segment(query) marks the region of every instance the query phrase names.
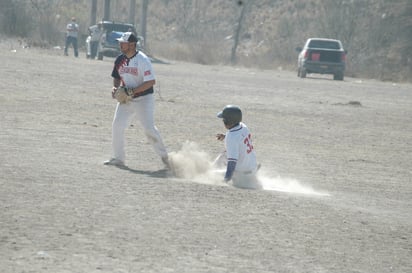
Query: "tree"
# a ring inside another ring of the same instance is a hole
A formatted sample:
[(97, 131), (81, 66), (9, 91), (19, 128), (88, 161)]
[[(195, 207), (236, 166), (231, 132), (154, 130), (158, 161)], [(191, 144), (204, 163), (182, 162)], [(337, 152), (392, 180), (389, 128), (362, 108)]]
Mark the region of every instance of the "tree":
[(231, 55), (230, 59), (232, 65), (237, 63), (237, 56), (236, 54), (237, 48), (239, 44), (239, 39), (242, 28), (247, 7), (248, 7), (249, 2), (247, 0), (245, 1), (237, 1), (237, 4), (240, 8), (240, 14), (237, 23), (234, 35), (233, 44), (233, 46), (231, 51)]

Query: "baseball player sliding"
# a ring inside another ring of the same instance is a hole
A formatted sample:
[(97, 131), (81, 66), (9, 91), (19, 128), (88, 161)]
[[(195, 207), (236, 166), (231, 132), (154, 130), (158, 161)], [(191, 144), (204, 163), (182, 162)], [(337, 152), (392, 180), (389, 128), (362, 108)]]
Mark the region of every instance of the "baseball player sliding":
[(217, 117), (222, 119), (225, 127), (228, 131), (224, 134), (217, 134), (217, 139), (222, 141), (224, 140), (226, 151), (217, 157), (214, 163), (216, 167), (224, 165), (226, 166), (226, 170), (224, 180), (226, 182), (232, 181), (233, 186), (241, 188), (258, 189), (262, 188), (256, 176), (258, 168), (255, 151), (251, 139), (251, 134), (246, 124), (242, 123), (242, 111), (238, 106), (232, 105), (227, 105), (217, 115)]
[(149, 141), (153, 146), (155, 151), (161, 158), (166, 167), (169, 167), (168, 158), (168, 154), (158, 131), (154, 124), (154, 104), (153, 87), (155, 83), (155, 77), (150, 60), (143, 52), (136, 50), (137, 37), (131, 32), (126, 32), (118, 39), (121, 52), (123, 53), (116, 58), (112, 72), (113, 82), (112, 97), (118, 100), (112, 125), (112, 139), (113, 157), (103, 163), (106, 165), (114, 165), (120, 167), (125, 167), (125, 130), (130, 124), (132, 118), (137, 117), (140, 122)]

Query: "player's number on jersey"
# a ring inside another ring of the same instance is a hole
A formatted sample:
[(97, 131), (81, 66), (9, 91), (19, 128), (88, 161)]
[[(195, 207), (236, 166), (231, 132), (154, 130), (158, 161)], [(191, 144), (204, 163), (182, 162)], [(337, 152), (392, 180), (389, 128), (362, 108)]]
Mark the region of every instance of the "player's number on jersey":
[(244, 143), (247, 147), (247, 150), (246, 151), (248, 154), (252, 152), (253, 148), (253, 146), (251, 142), (251, 136), (250, 134), (244, 139)]

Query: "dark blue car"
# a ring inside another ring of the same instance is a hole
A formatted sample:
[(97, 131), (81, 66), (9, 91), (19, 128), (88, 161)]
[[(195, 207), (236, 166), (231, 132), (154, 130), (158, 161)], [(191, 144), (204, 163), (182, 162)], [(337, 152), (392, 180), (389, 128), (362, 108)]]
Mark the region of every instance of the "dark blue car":
[[(136, 29), (133, 24), (113, 22), (114, 21), (102, 21), (98, 24), (102, 29), (97, 50), (97, 60), (103, 60), (103, 57), (115, 57), (121, 54), (119, 47), (118, 41), (116, 39), (121, 37), (124, 32), (133, 32), (137, 35)], [(86, 44), (89, 51), (91, 38), (90, 35), (86, 40)]]

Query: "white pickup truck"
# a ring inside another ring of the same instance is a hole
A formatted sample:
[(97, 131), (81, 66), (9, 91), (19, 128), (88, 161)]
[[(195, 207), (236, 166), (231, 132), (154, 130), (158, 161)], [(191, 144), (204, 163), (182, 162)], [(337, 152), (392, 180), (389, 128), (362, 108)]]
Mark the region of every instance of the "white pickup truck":
[(299, 52), (298, 61), (298, 77), (305, 78), (307, 74), (311, 73), (326, 74), (332, 74), (334, 80), (343, 80), (344, 78), (346, 57), (347, 51), (343, 49), (341, 41), (332, 39), (320, 38), (309, 38), (306, 42), (303, 48), (297, 46), (296, 50)]

